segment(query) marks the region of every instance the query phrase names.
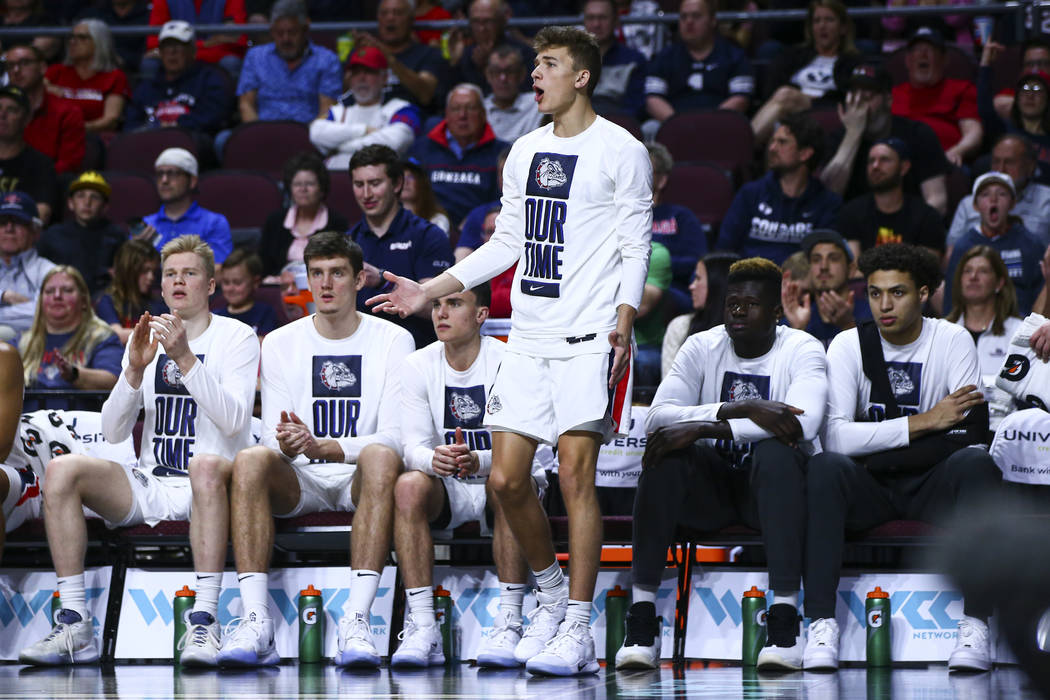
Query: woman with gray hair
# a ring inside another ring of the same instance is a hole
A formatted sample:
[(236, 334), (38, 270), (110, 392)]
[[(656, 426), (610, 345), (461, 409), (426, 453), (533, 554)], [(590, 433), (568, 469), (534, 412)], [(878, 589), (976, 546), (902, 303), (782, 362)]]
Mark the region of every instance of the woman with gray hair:
[(117, 129), (129, 92), (128, 81), (123, 71), (119, 69), (112, 35), (107, 25), (99, 19), (84, 19), (73, 26), (69, 39), (65, 63), (50, 66), (46, 73), (46, 81), (49, 92), (77, 106), (81, 110), (87, 131), (111, 131)]

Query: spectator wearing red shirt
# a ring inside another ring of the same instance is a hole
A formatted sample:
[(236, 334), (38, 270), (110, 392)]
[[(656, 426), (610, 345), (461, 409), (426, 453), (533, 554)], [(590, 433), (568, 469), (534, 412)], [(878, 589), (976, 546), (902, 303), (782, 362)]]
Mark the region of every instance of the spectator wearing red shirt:
[[(160, 26), (171, 20), (184, 20), (192, 25), (205, 24), (245, 24), (247, 17), (244, 0), (153, 0), (149, 25)], [(218, 64), (235, 78), (239, 75), (242, 61), (248, 47), (247, 35), (216, 34), (197, 39), (197, 60), (206, 63)], [(152, 36), (147, 39), (147, 50), (155, 55), (159, 45), (158, 37)]]
[(4, 56), (11, 84), (21, 89), (30, 100), (31, 118), (24, 132), (24, 139), (31, 147), (51, 158), (58, 174), (76, 172), (80, 167), (85, 153), (85, 131), (84, 120), (79, 109), (63, 100), (48, 93), (44, 83), (45, 62), (39, 50), (33, 46), (17, 46), (7, 50)]
[(976, 87), (972, 82), (944, 77), (945, 57), (944, 39), (939, 32), (928, 27), (921, 27), (913, 34), (908, 43), (906, 58), (908, 82), (895, 86), (892, 91), (892, 114), (923, 122), (930, 126), (937, 136), (948, 160), (956, 166), (977, 153), (983, 139), (983, 130), (979, 118), (976, 97)]
[[(414, 15), (416, 21), (435, 21), (451, 19), (452, 15), (438, 2), (431, 0), (419, 0), (416, 4)], [(438, 30), (432, 30), (418, 29), (414, 33), (419, 43), (440, 47), (442, 31)]]
[(104, 22), (96, 19), (85, 19), (74, 26), (70, 35), (65, 63), (49, 66), (45, 75), (48, 92), (63, 99), (79, 108), (84, 120), (86, 130), (94, 132), (116, 130), (129, 94), (128, 81), (123, 71), (118, 68), (112, 35)]

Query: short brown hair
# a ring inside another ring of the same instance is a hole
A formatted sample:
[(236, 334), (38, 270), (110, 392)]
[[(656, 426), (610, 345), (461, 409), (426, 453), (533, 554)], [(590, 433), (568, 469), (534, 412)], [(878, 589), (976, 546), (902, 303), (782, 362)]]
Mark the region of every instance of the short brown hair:
[(573, 62), (573, 70), (589, 70), (590, 76), (586, 87), (588, 96), (593, 95), (601, 74), (601, 54), (596, 40), (593, 35), (579, 28), (566, 26), (552, 26), (541, 29), (536, 35), (534, 41), (534, 50), (538, 54), (547, 49), (559, 47), (566, 48)]
[(258, 254), (247, 249), (243, 248), (235, 248), (227, 257), (223, 264), (223, 269), (231, 269), (240, 265), (244, 265), (252, 278), (262, 277), (263, 267), (262, 262)]
[(310, 262), (314, 259), (325, 259), (342, 257), (347, 259), (355, 274), (359, 274), (363, 268), (363, 253), (361, 247), (344, 233), (333, 231), (322, 231), (312, 235), (306, 245), (303, 254), (303, 258), (308, 269)]

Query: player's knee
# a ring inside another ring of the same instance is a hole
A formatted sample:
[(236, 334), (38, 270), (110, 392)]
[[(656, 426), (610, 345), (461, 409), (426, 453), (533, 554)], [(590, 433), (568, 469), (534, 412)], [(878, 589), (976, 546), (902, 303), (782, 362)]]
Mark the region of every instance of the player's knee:
[(370, 444), (363, 449), (358, 457), (357, 464), (358, 472), (365, 481), (362, 483), (380, 487), (392, 487), (402, 470), (401, 457), (392, 449), (382, 444)]
[(83, 462), (79, 455), (68, 454), (53, 458), (46, 467), (46, 476), (42, 484), (42, 493), (45, 499), (49, 497), (54, 498), (70, 493), (76, 490), (78, 484)]
[(574, 501), (581, 498), (592, 496), (596, 493), (594, 480), (593, 471), (589, 472), (591, 477), (587, 477), (582, 474), (585, 470), (568, 470), (559, 468), (558, 481), (563, 500), (568, 501)]
[(232, 469), (232, 482), (235, 487), (251, 489), (257, 488), (266, 484), (270, 458), (273, 453), (268, 447), (257, 446), (241, 450), (235, 457)]
[(527, 497), (531, 490), (531, 477), (527, 473), (524, 477), (499, 471), (493, 471), (488, 480), (488, 486), (499, 501), (512, 500)]
[(418, 471), (413, 470), (403, 473), (396, 481), (394, 492), (395, 504), (399, 512), (407, 514), (421, 512), (425, 507), (432, 481), (428, 475)]
[(226, 486), (230, 481), (232, 475), (233, 463), (226, 459), (215, 455), (205, 454), (192, 457), (188, 466), (191, 487), (196, 490), (200, 489), (209, 490)]

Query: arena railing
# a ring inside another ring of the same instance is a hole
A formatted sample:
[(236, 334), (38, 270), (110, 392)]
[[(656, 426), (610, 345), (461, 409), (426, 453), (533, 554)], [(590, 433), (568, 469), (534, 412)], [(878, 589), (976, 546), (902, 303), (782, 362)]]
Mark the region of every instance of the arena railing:
[[(848, 14), (855, 19), (877, 19), (887, 16), (913, 17), (955, 15), (994, 16), (1011, 16), (1015, 24), (1016, 36), (1025, 36), (1027, 27), (1042, 27), (1044, 20), (1050, 25), (1050, 0), (1012, 0), (1008, 2), (984, 5), (921, 6), (899, 7), (849, 7)], [(802, 9), (764, 10), (753, 12), (724, 11), (717, 14), (720, 22), (752, 21), (761, 23), (805, 20), (807, 11)], [(557, 15), (540, 17), (512, 17), (507, 23), (512, 27), (533, 29), (551, 25), (582, 25), (582, 15)], [(66, 36), (71, 26), (52, 26), (0, 28), (0, 40), (8, 37), (41, 36)], [(375, 20), (348, 22), (311, 22), (311, 32), (339, 32), (375, 29)], [(621, 24), (672, 24), (678, 22), (678, 12), (659, 12), (651, 15), (625, 16), (620, 18)], [(156, 35), (161, 27), (154, 25), (110, 27), (115, 36), (143, 36)], [(468, 27), (466, 19), (415, 22), (414, 28), (443, 30)], [(269, 32), (269, 24), (236, 24), (239, 32), (247, 34)], [(228, 24), (197, 24), (196, 30), (202, 33), (213, 32), (228, 33), (232, 26)]]

